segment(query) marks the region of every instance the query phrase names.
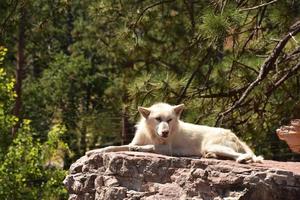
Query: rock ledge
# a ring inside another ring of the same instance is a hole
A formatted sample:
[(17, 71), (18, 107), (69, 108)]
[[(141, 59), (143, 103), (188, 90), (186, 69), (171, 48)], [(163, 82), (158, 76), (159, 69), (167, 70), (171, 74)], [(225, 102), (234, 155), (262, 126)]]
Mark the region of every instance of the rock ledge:
[(114, 153), (95, 154), (90, 157), (84, 156), (71, 165), (69, 175), (65, 178), (64, 183), (69, 193), (69, 200), (94, 199), (100, 200), (107, 199), (182, 199), (225, 200), (251, 200), (300, 200), (300, 164), (292, 162), (284, 162), (266, 161), (262, 164), (239, 164), (229, 160), (206, 159), (202, 158), (170, 157), (156, 154), (133, 152), (116, 152)]

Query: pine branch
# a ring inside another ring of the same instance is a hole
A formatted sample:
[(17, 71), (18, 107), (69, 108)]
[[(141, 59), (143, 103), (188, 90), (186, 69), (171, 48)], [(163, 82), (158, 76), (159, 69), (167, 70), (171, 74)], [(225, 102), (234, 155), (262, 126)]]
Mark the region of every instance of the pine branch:
[(256, 86), (260, 84), (261, 81), (265, 79), (271, 69), (273, 68), (274, 64), (285, 46), (290, 39), (295, 35), (300, 32), (300, 22), (296, 22), (297, 26), (293, 25), (293, 27), (289, 33), (285, 35), (281, 41), (277, 44), (273, 51), (268, 57), (263, 64), (260, 69), (259, 75), (257, 77), (246, 89), (243, 93), (239, 100), (235, 102), (233, 106), (218, 115), (217, 122), (223, 117), (231, 112), (242, 104), (242, 103)]

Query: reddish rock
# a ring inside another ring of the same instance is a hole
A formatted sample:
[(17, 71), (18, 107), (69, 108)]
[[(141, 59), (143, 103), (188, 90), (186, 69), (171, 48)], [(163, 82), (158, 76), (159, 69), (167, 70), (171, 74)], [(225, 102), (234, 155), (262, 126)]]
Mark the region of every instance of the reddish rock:
[(198, 158), (176, 157), (172, 157), (149, 153), (131, 152), (114, 152), (102, 154), (95, 154), (90, 157), (83, 156), (70, 167), (70, 174), (65, 178), (64, 183), (70, 195), (69, 199), (75, 200), (96, 199), (100, 200), (107, 199), (143, 199), (147, 200), (156, 199), (182, 199), (225, 200), (300, 200), (300, 163), (292, 162), (287, 162), (265, 161), (261, 164), (239, 164), (230, 160), (222, 160)]

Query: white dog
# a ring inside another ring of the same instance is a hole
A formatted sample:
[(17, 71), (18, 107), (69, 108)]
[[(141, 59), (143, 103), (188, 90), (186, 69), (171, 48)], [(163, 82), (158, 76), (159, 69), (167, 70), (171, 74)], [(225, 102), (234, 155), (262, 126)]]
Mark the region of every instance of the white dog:
[(150, 108), (140, 107), (138, 109), (141, 115), (141, 119), (136, 126), (137, 128), (135, 135), (132, 141), (129, 145), (117, 146), (112, 146), (100, 149), (92, 150), (86, 153), (88, 156), (94, 153), (99, 153), (115, 151), (136, 151), (160, 153), (160, 154), (182, 156), (198, 156), (220, 158), (228, 158), (233, 159), (238, 162), (262, 162), (263, 157), (255, 155), (252, 150), (233, 133), (227, 129), (192, 124), (190, 123), (186, 123), (180, 120), (180, 116), (183, 110), (184, 106), (183, 104), (174, 106), (164, 103), (158, 103), (151, 106)]

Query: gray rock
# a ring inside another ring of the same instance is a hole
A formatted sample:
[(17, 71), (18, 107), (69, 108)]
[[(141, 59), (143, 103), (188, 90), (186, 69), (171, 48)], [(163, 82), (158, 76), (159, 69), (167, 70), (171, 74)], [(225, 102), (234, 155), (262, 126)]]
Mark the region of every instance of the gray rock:
[(64, 183), (69, 193), (69, 199), (83, 200), (88, 199), (126, 199), (130, 200), (141, 199), (147, 200), (164, 199), (183, 199), (224, 200), (300, 200), (300, 163), (286, 162), (266, 161), (262, 164), (240, 164), (230, 160), (222, 160), (198, 158), (176, 157), (172, 157), (149, 153), (131, 152), (111, 152), (113, 153), (96, 154), (89, 157), (84, 156), (74, 163), (70, 168), (69, 175), (65, 178)]

